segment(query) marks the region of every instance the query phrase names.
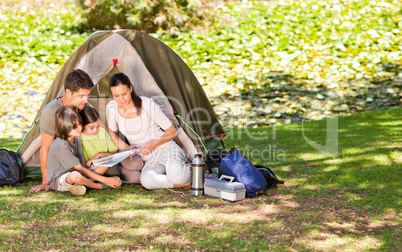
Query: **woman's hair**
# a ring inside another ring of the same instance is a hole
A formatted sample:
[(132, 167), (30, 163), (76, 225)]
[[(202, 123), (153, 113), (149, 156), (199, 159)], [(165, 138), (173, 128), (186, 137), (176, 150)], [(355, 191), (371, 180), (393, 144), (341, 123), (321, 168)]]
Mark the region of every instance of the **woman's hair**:
[(56, 122), (56, 135), (60, 138), (64, 140), (68, 140), (69, 134), (73, 129), (77, 128), (79, 124), (81, 124), (82, 120), (78, 113), (73, 109), (69, 107), (63, 107), (57, 111)]
[(84, 127), (89, 124), (98, 121), (100, 117), (98, 112), (95, 108), (88, 106), (87, 106), (79, 112), (80, 117), (81, 115), (82, 121), (82, 126)]
[[(116, 73), (110, 78), (109, 83), (109, 88), (115, 87), (121, 84), (124, 85), (126, 85), (128, 88), (133, 87), (128, 76), (123, 73)], [(135, 106), (137, 110), (137, 114), (141, 114), (142, 101), (140, 97), (135, 93), (134, 88), (132, 88), (131, 97)]]

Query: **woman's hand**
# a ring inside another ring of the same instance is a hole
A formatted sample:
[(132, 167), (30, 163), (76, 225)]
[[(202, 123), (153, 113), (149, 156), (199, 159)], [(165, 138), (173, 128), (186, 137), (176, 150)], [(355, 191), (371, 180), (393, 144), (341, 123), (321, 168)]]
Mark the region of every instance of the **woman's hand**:
[(141, 146), (140, 149), (143, 149), (137, 152), (137, 153), (141, 155), (146, 156), (152, 153), (157, 146), (158, 146), (158, 142), (156, 141), (150, 141), (146, 143)]
[(138, 153), (144, 156), (146, 156), (152, 153), (156, 147), (157, 147), (172, 140), (176, 135), (177, 137), (177, 133), (176, 129), (173, 124), (168, 128), (167, 128), (162, 136), (157, 140), (152, 140), (142, 145), (142, 146), (139, 148), (144, 149), (137, 152)]

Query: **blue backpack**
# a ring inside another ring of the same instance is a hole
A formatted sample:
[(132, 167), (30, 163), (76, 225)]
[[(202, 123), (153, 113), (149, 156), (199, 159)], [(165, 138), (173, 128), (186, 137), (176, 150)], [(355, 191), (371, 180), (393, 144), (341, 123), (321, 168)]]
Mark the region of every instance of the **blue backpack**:
[(20, 183), (25, 177), (26, 173), (21, 160), (18, 154), (15, 152), (4, 149), (0, 149), (0, 186), (5, 185), (11, 185), (18, 186), (25, 185)]
[(236, 182), (244, 183), (246, 190), (246, 195), (252, 197), (261, 194), (266, 191), (267, 187), (267, 183), (264, 177), (258, 169), (248, 160), (244, 157), (242, 153), (237, 150), (238, 149), (233, 148), (230, 152), (230, 154), (221, 159), (220, 168), (223, 174), (228, 175), (234, 177)]

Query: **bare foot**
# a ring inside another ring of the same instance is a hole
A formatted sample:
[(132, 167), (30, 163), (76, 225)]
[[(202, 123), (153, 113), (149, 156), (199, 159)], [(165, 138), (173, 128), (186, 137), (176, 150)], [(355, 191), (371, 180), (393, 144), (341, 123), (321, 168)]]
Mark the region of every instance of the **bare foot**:
[(190, 185), (190, 183), (188, 182), (184, 184), (174, 184), (174, 188), (186, 187)]

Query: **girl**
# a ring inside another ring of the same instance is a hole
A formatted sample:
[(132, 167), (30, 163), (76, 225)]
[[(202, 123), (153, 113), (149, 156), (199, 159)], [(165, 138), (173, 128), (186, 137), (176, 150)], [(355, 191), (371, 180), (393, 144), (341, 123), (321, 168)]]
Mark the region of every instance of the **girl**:
[(189, 166), (185, 164), (186, 157), (183, 151), (172, 139), (178, 134), (173, 124), (162, 111), (158, 105), (149, 98), (145, 97), (139, 97), (134, 91), (131, 83), (128, 77), (122, 73), (117, 73), (110, 78), (109, 86), (115, 100), (108, 103), (106, 110), (106, 116), (109, 129), (114, 132), (120, 131), (128, 140), (131, 146), (142, 149), (138, 153), (146, 161), (141, 173), (140, 181), (143, 186), (148, 189), (169, 188), (185, 186), (189, 186)]
[[(108, 133), (101, 125), (99, 114), (95, 108), (87, 106), (86, 108), (82, 109), (79, 113), (82, 119), (83, 130), (81, 136), (82, 146), (87, 167), (91, 166), (93, 160), (109, 156), (118, 152), (118, 148), (111, 139)], [(112, 167), (98, 166), (94, 166), (94, 171), (99, 174), (105, 174), (105, 176), (120, 176), (120, 170), (124, 180), (130, 183), (139, 183), (140, 181), (141, 168), (143, 167), (143, 161), (135, 157), (130, 157), (122, 161), (118, 170), (117, 165)], [(124, 143), (127, 147), (124, 149), (129, 149), (131, 148)]]
[(47, 178), (50, 184), (50, 189), (58, 191), (69, 191), (75, 195), (84, 195), (86, 192), (86, 187), (97, 189), (106, 189), (119, 187), (122, 183), (118, 177), (105, 177), (91, 171), (83, 166), (84, 162), (81, 142), (79, 137), (82, 131), (81, 118), (73, 109), (67, 107), (63, 107), (57, 112), (56, 121), (56, 133), (57, 137), (52, 143), (50, 147), (47, 162)]

